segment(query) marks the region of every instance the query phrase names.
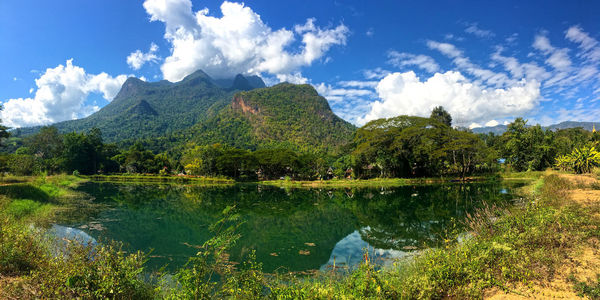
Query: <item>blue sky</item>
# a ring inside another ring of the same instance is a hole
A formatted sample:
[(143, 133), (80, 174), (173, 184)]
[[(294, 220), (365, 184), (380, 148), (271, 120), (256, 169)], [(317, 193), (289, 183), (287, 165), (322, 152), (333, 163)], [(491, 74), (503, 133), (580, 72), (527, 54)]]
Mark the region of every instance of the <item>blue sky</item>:
[(345, 119), (359, 125), (373, 119), (405, 114), (426, 116), (433, 106), (442, 105), (454, 116), (455, 124), (470, 127), (501, 124), (522, 116), (545, 125), (562, 121), (599, 121), (600, 104), (600, 2), (592, 1), (259, 1), (235, 2), (172, 0), (120, 1), (41, 1), (0, 1), (0, 101), (5, 106), (1, 116), (4, 124), (15, 127), (45, 124), (87, 116), (110, 102), (128, 76), (140, 77), (148, 81), (166, 80), (177, 81), (197, 69), (202, 69), (215, 78), (232, 76), (237, 73), (260, 74), (269, 85), (284, 81), (312, 84), (330, 103), (334, 111)]

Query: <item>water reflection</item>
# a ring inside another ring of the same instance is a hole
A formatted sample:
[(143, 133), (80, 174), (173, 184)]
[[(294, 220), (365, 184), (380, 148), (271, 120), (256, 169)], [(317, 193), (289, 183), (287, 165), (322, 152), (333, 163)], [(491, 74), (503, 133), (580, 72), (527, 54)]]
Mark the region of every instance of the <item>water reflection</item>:
[(244, 222), (240, 228), (241, 238), (231, 252), (232, 259), (240, 260), (254, 248), (265, 271), (299, 271), (321, 269), (335, 259), (348, 265), (354, 264), (362, 259), (363, 248), (369, 247), (383, 258), (402, 256), (411, 251), (439, 244), (445, 231), (454, 220), (461, 220), (465, 215), (484, 203), (499, 205), (507, 203), (515, 186), (497, 183), (486, 184), (409, 186), (394, 188), (312, 189), (287, 189), (256, 185), (240, 185), (224, 187), (204, 187), (183, 185), (89, 183), (82, 186), (82, 190), (94, 196), (106, 208), (85, 219), (67, 224), (84, 232), (96, 239), (112, 239), (125, 242), (131, 250), (152, 250), (149, 268), (156, 269), (166, 264), (172, 269), (182, 266), (204, 241), (212, 236), (207, 227), (216, 221), (225, 207), (235, 205)]

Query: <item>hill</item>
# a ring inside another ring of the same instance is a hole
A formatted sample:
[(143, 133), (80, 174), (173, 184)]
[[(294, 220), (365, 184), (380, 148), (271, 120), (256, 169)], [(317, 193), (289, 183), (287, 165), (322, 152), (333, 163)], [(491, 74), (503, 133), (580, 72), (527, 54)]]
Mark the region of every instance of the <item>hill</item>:
[(253, 149), (263, 148), (284, 147), (304, 152), (313, 152), (318, 151), (331, 152), (350, 141), (355, 127), (334, 114), (325, 98), (321, 97), (311, 85), (298, 85), (286, 83), (282, 83), (271, 87), (236, 93), (230, 104), (213, 117), (196, 125), (189, 130), (186, 135), (193, 141), (200, 144), (222, 143), (240, 148)]
[[(542, 128), (554, 131), (560, 129), (575, 128), (580, 127), (586, 130), (591, 131), (593, 130), (594, 126), (600, 124), (600, 122), (584, 122), (567, 121), (547, 126), (543, 126)], [(482, 127), (471, 129), (475, 133), (487, 133), (491, 132), (497, 135), (501, 135), (503, 133), (507, 130), (507, 125), (498, 125), (491, 127)]]

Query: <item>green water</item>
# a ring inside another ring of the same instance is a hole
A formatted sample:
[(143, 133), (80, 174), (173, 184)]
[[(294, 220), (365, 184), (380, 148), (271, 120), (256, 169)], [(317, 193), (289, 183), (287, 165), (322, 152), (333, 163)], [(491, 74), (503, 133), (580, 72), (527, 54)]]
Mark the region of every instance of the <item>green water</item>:
[(76, 231), (100, 241), (110, 239), (124, 242), (129, 250), (152, 251), (148, 265), (151, 270), (167, 265), (171, 271), (181, 266), (197, 251), (193, 246), (200, 245), (212, 236), (207, 227), (220, 218), (220, 213), (225, 207), (234, 205), (244, 221), (239, 230), (241, 237), (230, 254), (233, 260), (239, 260), (254, 249), (265, 271), (301, 271), (327, 268), (335, 260), (337, 265), (351, 265), (359, 262), (366, 247), (377, 259), (384, 260), (405, 255), (413, 251), (438, 245), (451, 225), (464, 219), (466, 214), (486, 204), (507, 205), (513, 198), (512, 193), (518, 185), (503, 183), (484, 183), (410, 186), (391, 188), (314, 189), (284, 189), (277, 187), (254, 185), (239, 185), (224, 187), (205, 187), (186, 185), (87, 183), (79, 188), (94, 197), (104, 208), (90, 216), (61, 224), (60, 228)]

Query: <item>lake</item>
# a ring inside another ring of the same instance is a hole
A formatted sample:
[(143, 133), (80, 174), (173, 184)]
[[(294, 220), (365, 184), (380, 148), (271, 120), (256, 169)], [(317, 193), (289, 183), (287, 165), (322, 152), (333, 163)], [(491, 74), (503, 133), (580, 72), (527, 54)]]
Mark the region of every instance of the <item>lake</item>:
[(228, 206), (234, 205), (243, 222), (238, 231), (241, 237), (230, 252), (231, 260), (238, 261), (253, 249), (265, 272), (282, 271), (307, 271), (328, 269), (335, 259), (336, 266), (351, 266), (361, 261), (364, 251), (368, 250), (375, 259), (383, 262), (410, 254), (425, 248), (438, 246), (447, 232), (454, 224), (459, 226), (467, 214), (484, 205), (509, 205), (514, 198), (514, 190), (523, 184), (505, 182), (406, 186), (389, 188), (340, 188), (286, 189), (278, 187), (252, 184), (241, 184), (230, 186), (210, 186), (159, 184), (132, 184), (88, 182), (78, 188), (91, 195), (102, 208), (91, 213), (75, 217), (55, 226), (59, 230), (71, 232), (100, 241), (110, 239), (123, 242), (128, 250), (151, 251), (148, 266), (152, 271), (166, 265), (169, 271), (184, 265), (188, 258), (197, 252), (197, 247), (213, 235), (207, 227), (221, 218), (221, 212)]

